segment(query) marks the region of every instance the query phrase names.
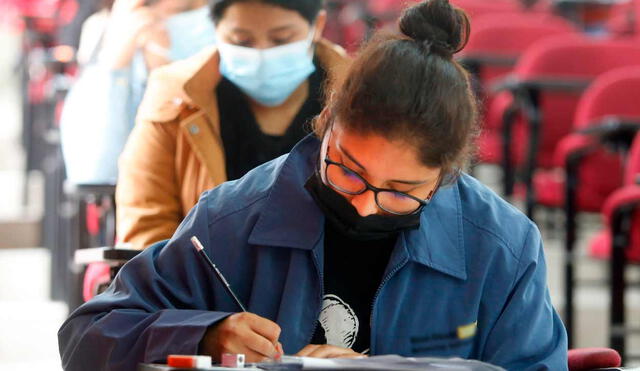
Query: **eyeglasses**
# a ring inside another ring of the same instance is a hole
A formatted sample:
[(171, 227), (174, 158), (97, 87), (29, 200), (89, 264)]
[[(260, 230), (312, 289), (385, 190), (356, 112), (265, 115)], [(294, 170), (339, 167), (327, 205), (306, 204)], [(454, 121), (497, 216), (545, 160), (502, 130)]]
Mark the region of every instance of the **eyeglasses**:
[(369, 190), (373, 191), (376, 204), (382, 210), (391, 214), (400, 215), (407, 215), (419, 212), (422, 208), (428, 204), (436, 190), (439, 189), (440, 179), (434, 188), (425, 200), (416, 197), (406, 193), (393, 190), (374, 187), (369, 183), (359, 174), (340, 163), (333, 161), (329, 158), (329, 146), (324, 161), (326, 163), (325, 172), (325, 178), (331, 187), (339, 191), (351, 195), (359, 195)]

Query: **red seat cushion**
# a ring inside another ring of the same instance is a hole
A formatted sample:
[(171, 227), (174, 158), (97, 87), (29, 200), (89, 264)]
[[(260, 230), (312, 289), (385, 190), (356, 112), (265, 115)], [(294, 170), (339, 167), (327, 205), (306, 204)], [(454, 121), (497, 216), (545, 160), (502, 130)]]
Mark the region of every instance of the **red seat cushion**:
[[(607, 260), (611, 257), (612, 240), (610, 230), (607, 229), (600, 232), (591, 240), (589, 248), (589, 255), (594, 258), (603, 260)], [(640, 264), (640, 249), (638, 233), (632, 233), (632, 241), (627, 252), (627, 263)]]
[[(549, 207), (563, 207), (565, 200), (565, 175), (562, 169), (557, 169), (537, 171), (534, 177), (533, 184), (536, 194), (536, 199), (539, 204)], [(599, 183), (593, 183), (585, 182), (585, 179), (580, 179), (580, 184), (577, 190), (576, 197), (577, 203), (576, 207), (577, 211), (596, 212), (600, 211), (606, 198), (613, 189), (603, 190)]]
[(479, 136), (477, 140), (478, 152), (478, 158), (481, 163), (499, 164), (501, 161), (501, 135), (499, 131), (495, 130), (484, 130)]
[(609, 230), (601, 230), (590, 242), (590, 248), (589, 253), (593, 258), (607, 260), (605, 259), (609, 259), (611, 251), (611, 236)]
[(563, 172), (558, 169), (551, 169), (553, 170), (541, 171), (536, 172), (533, 181), (533, 186), (535, 190), (537, 203), (550, 207), (562, 207), (564, 204), (564, 191), (565, 177)]
[(609, 348), (579, 348), (577, 349), (572, 349), (568, 351), (568, 367), (569, 371), (582, 371), (591, 370), (599, 368), (618, 367), (621, 365), (621, 358), (617, 351)]
[[(608, 259), (610, 255), (612, 243), (610, 225), (613, 212), (621, 206), (640, 202), (640, 186), (634, 185), (628, 185), (615, 192), (608, 198), (603, 207), (603, 213), (607, 225), (607, 229), (599, 234), (591, 241), (590, 250), (590, 254), (594, 257), (604, 259)], [(640, 263), (640, 207), (637, 207), (633, 216), (632, 221), (629, 244), (627, 248), (627, 258), (630, 263)]]
[(110, 267), (107, 263), (96, 262), (88, 265), (84, 275), (83, 288), (83, 299), (87, 301), (94, 297), (97, 293), (98, 288), (103, 284), (107, 284), (110, 280)]

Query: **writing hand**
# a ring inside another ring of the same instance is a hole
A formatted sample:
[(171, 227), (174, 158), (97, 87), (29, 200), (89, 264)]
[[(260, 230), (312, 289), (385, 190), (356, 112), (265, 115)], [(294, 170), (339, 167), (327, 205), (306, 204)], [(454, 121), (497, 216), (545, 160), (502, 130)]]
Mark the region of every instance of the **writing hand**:
[(348, 348), (344, 348), (336, 346), (328, 345), (309, 344), (300, 350), (296, 355), (297, 356), (305, 357), (326, 358), (358, 358), (365, 357), (365, 355), (356, 352)]
[(276, 323), (252, 313), (246, 312), (240, 312), (232, 315), (207, 330), (200, 344), (200, 348), (202, 353), (210, 355), (216, 360), (220, 360), (222, 354), (226, 353), (241, 354), (245, 354), (246, 362), (260, 362), (266, 359), (278, 359), (283, 354), (281, 345), (278, 341), (281, 330)]

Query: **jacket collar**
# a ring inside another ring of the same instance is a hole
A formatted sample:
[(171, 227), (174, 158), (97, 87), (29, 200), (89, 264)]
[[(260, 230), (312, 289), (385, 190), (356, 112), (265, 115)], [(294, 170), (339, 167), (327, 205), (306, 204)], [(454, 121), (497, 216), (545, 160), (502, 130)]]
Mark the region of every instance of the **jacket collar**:
[[(318, 161), (320, 141), (311, 134), (298, 143), (285, 160), (275, 181), (258, 220), (249, 237), (249, 244), (275, 246), (311, 250), (321, 247), (321, 238), (324, 232), (324, 216), (304, 187), (306, 181), (316, 168)], [(441, 272), (463, 280), (467, 279), (460, 196), (457, 183), (451, 186), (441, 188), (421, 214), (421, 228), (402, 232), (399, 241), (409, 261), (424, 265)]]
[(221, 80), (221, 74), (219, 70), (219, 64), (220, 58), (218, 49), (214, 47), (207, 52), (208, 56), (188, 80), (184, 83), (183, 88), (189, 103), (194, 105), (204, 111), (211, 121), (217, 122), (218, 116), (215, 91), (215, 88)]

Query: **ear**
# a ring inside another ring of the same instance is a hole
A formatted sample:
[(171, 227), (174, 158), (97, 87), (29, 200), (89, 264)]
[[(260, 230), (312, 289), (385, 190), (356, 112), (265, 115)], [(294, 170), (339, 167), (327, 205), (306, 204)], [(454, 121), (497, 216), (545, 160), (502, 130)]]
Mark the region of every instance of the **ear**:
[(317, 42), (322, 38), (322, 34), (324, 30), (326, 23), (327, 18), (327, 14), (325, 10), (320, 10), (320, 11), (317, 16), (315, 22), (314, 21), (316, 30), (313, 40), (313, 42)]

